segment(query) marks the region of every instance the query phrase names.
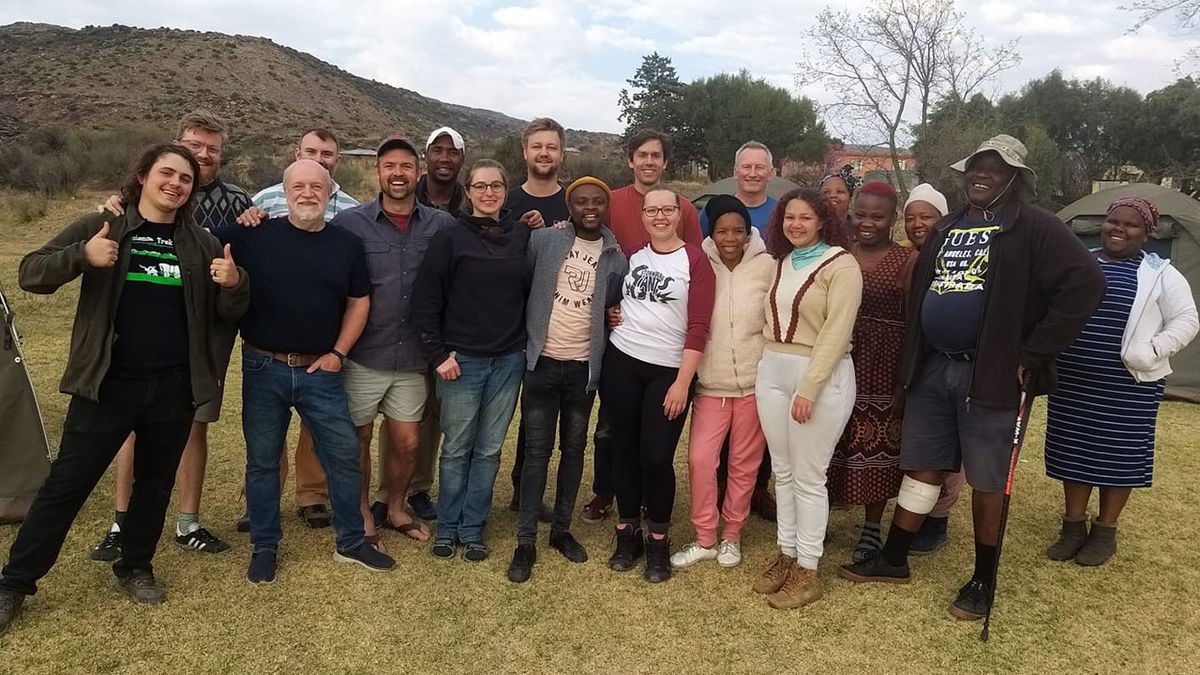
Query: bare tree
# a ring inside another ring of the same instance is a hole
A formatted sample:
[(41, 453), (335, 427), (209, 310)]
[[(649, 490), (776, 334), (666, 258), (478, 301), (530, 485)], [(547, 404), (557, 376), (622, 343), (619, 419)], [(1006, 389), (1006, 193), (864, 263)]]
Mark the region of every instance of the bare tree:
[[(1120, 9), (1138, 14), (1138, 19), (1129, 32), (1136, 32), (1152, 21), (1164, 15), (1171, 15), (1176, 27), (1185, 35), (1200, 35), (1200, 0), (1137, 0), (1129, 5), (1120, 7)], [(1200, 47), (1189, 49), (1185, 56), (1176, 61), (1175, 66), (1177, 72), (1182, 75), (1193, 68), (1185, 68), (1184, 63), (1200, 61)]]
[(810, 46), (797, 66), (797, 86), (821, 84), (836, 96), (836, 102), (827, 107), (835, 114), (826, 121), (843, 135), (858, 135), (865, 132), (884, 138), (891, 154), (895, 184), (903, 192), (907, 192), (899, 159), (899, 148), (910, 139), (913, 126), (924, 132), (933, 102), (942, 95), (956, 95), (965, 99), (998, 74), (1020, 62), (1016, 41), (990, 46), (968, 26), (953, 0), (874, 0), (861, 15), (827, 8), (818, 15), (816, 24), (809, 32)]

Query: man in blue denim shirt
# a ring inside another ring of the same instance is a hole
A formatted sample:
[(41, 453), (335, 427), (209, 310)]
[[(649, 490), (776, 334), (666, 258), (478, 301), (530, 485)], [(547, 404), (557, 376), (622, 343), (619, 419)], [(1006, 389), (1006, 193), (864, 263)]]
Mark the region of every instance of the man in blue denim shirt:
[[(430, 531), (405, 511), (405, 497), (415, 466), (420, 426), (426, 402), (428, 366), (421, 353), (417, 332), (410, 319), (411, 294), (421, 262), (435, 232), (454, 224), (452, 215), (418, 203), (416, 195), (419, 156), (415, 145), (400, 135), (385, 139), (378, 148), (376, 168), (380, 191), (377, 199), (341, 212), (331, 223), (357, 236), (363, 241), (372, 289), (372, 302), (367, 324), (345, 363), (344, 375), (352, 419), (358, 434), (363, 481), (363, 508), (367, 536), (370, 541), (376, 525), (393, 528), (414, 539), (426, 541)], [(374, 420), (380, 411), (385, 417), (380, 448), (380, 489), (377, 503), (367, 508), (367, 496), (370, 485), (370, 449)]]
[(243, 429), (247, 447), (246, 493), (253, 551), (246, 578), (253, 584), (275, 581), (277, 547), (282, 536), (279, 505), (280, 493), (279, 462), (293, 407), (313, 434), (317, 457), (327, 477), (337, 543), (334, 559), (379, 571), (393, 569), (395, 562), (364, 541), (363, 519), (359, 508), (361, 483), (357, 440), (341, 372), (347, 353), (353, 348), (368, 319), (371, 287), (361, 240), (343, 229), (327, 226), (323, 218), (333, 183), (327, 171), (314, 160), (300, 159), (283, 173), (289, 215), (268, 220), (255, 228), (233, 227), (219, 228), (213, 233), (236, 252), (245, 268), (261, 274), (262, 283), (251, 287), (250, 307), (238, 326), (243, 340)]

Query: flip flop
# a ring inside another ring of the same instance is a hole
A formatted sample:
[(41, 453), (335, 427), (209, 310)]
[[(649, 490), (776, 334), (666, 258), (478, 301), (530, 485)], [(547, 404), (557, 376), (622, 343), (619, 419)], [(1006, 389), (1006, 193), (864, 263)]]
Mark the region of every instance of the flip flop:
[[(421, 539), (411, 534), (416, 531), (423, 531), (424, 525), (420, 520), (413, 519), (413, 521), (399, 526), (392, 525), (390, 522), (386, 526), (396, 531), (415, 541), (422, 542), (427, 542), (429, 538)], [(432, 531), (427, 533), (432, 535)]]

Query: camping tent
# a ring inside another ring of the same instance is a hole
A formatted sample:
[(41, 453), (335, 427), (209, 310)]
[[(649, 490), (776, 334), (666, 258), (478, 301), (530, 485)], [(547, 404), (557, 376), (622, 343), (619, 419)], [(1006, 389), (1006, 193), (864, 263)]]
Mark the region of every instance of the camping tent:
[[(702, 210), (709, 199), (714, 196), (721, 194), (735, 194), (737, 188), (735, 178), (729, 177), (715, 182), (703, 187), (692, 201), (697, 210)], [(766, 190), (768, 195), (777, 199), (787, 192), (800, 187), (798, 184), (778, 176), (773, 176), (768, 183)]]
[(13, 312), (0, 288), (0, 399), (0, 523), (22, 521), (49, 469), (48, 444), (39, 407), (21, 350), (20, 339), (13, 322)]
[[(1154, 184), (1136, 183), (1105, 189), (1084, 197), (1069, 205), (1059, 212), (1060, 218), (1091, 248), (1098, 248), (1100, 227), (1104, 220), (1108, 206), (1115, 200), (1124, 197), (1141, 197), (1155, 204), (1161, 215), (1160, 225), (1148, 241), (1145, 248), (1171, 260), (1173, 264), (1188, 280), (1194, 296), (1200, 305), (1200, 206), (1200, 202), (1180, 192)], [(1170, 360), (1174, 371), (1168, 378), (1168, 395), (1184, 398), (1200, 402), (1200, 338)]]

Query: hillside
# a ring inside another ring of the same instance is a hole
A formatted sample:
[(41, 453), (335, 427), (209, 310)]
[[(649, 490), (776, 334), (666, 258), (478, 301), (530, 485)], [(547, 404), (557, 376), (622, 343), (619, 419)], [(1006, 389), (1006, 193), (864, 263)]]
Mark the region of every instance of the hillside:
[[(316, 58), (264, 38), (172, 29), (142, 29), (116, 25), (73, 29), (45, 24), (15, 23), (0, 28), (0, 139), (16, 136), (32, 128), (53, 124), (103, 129), (122, 124), (143, 124), (170, 127), (185, 110), (208, 107), (230, 122), (236, 142), (292, 143), (298, 129), (320, 125), (332, 127), (343, 137), (343, 145), (372, 147), (381, 135), (397, 130), (417, 138), (444, 124), (455, 127), (475, 143), (487, 143), (507, 133), (520, 130), (525, 121), (492, 111), (442, 102), (411, 91), (359, 77)], [(610, 135), (571, 131), (568, 143), (579, 145), (616, 138)]]

